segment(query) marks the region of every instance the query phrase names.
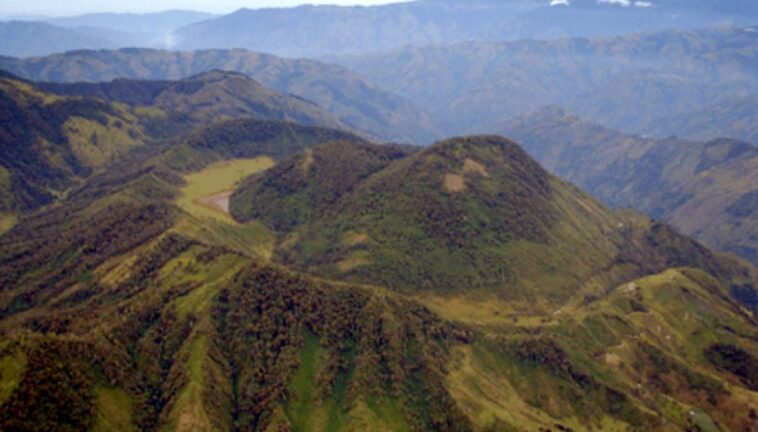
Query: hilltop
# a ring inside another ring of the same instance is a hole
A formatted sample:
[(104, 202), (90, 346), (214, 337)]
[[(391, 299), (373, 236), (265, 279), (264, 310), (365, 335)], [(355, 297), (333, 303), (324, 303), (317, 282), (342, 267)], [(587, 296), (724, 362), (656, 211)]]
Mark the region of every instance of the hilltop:
[(371, 151), (330, 144), (291, 158), (244, 182), (231, 197), (231, 212), (239, 221), (260, 220), (280, 233), (277, 254), (282, 262), (297, 269), (327, 277), (387, 286), (405, 292), (454, 292), (481, 291), (530, 304), (537, 308), (589, 294), (593, 287), (610, 285), (642, 275), (662, 271), (672, 265), (699, 267), (715, 275), (725, 276), (741, 265), (716, 255), (668, 227), (639, 216), (620, 214), (607, 210), (583, 192), (547, 173), (514, 142), (492, 136), (449, 139), (407, 156), (381, 146)]

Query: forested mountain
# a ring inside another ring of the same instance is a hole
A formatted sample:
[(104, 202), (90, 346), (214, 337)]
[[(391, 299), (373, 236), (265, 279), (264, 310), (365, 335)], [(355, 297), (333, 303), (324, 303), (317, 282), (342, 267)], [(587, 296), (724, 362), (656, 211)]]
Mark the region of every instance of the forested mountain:
[[(523, 301), (536, 295), (545, 301), (566, 301), (582, 286), (595, 277), (607, 286), (646, 274), (657, 273), (678, 259), (681, 266), (713, 266), (708, 270), (718, 273), (710, 255), (693, 243), (689, 245), (666, 226), (613, 214), (573, 187), (549, 175), (516, 144), (501, 138), (485, 136), (445, 141), (409, 156), (382, 148), (353, 149), (336, 143), (305, 152), (244, 183), (231, 197), (231, 214), (241, 221), (259, 220), (269, 224), (287, 238), (280, 251), (283, 261), (298, 268), (330, 277), (366, 282), (412, 291), (427, 289), (439, 291), (479, 288)], [(670, 256), (660, 255), (669, 241), (680, 253)], [(541, 277), (561, 279), (560, 287), (539, 283)], [(538, 295), (541, 286), (551, 291)]]
[(43, 91), (28, 83), (9, 75), (3, 75), (0, 79), (0, 145), (3, 156), (0, 166), (3, 180), (0, 195), (0, 212), (22, 212), (32, 210), (53, 202), (67, 190), (135, 148), (147, 145), (156, 139), (150, 128), (163, 122), (153, 113), (141, 112), (101, 100), (60, 97)]
[(213, 70), (232, 71), (242, 73), (278, 92), (296, 96), (316, 103), (341, 121), (357, 129), (386, 140), (417, 143), (429, 143), (442, 136), (428, 114), (405, 99), (386, 92), (345, 68), (308, 60), (290, 60), (242, 50), (218, 50), (187, 52), (176, 52), (136, 49), (126, 49), (115, 51), (82, 51), (31, 59), (0, 58), (0, 67), (22, 77), (39, 81), (70, 82), (102, 82), (120, 78), (158, 80), (177, 80)]
[(657, 219), (668, 221), (682, 231), (717, 249), (733, 252), (758, 264), (758, 202), (755, 198), (758, 193), (758, 148), (748, 143), (726, 139), (697, 142), (674, 138), (660, 140), (621, 133), (598, 126), (557, 108), (548, 108), (503, 123), (502, 132), (522, 142), (529, 153), (555, 173), (575, 183), (610, 206), (640, 210)]
[[(494, 136), (451, 139), (422, 151), (368, 144), (341, 132), (277, 123), (237, 119), (192, 133), (188, 138), (164, 144), (154, 154), (131, 154), (71, 193), (61, 205), (30, 216), (0, 239), (0, 317), (2, 377), (0, 419), (3, 429), (188, 430), (532, 430), (536, 428), (684, 430), (711, 424), (728, 431), (753, 427), (756, 322), (744, 307), (755, 292), (756, 272), (640, 216), (610, 212), (571, 185), (549, 175), (512, 142)], [(233, 213), (250, 216), (250, 199), (260, 219), (237, 224), (219, 212), (209, 213), (182, 197), (194, 190), (194, 177), (223, 174), (219, 159), (252, 157), (277, 154), (282, 162), (247, 179), (232, 199)], [(437, 247), (433, 260), (412, 261), (414, 251), (401, 241), (406, 234)], [(335, 282), (296, 271), (312, 259), (314, 272), (353, 282)], [(442, 279), (450, 262), (463, 273), (452, 280)], [(412, 254), (399, 266), (381, 267), (398, 254)], [(398, 224), (397, 216), (408, 210), (409, 225)], [(431, 283), (415, 284), (421, 274), (431, 276)], [(387, 282), (387, 286), (362, 285), (360, 281)], [(488, 206), (494, 197), (506, 198), (499, 206)], [(319, 256), (324, 241), (333, 252)]]
[[(461, 133), (469, 131), (497, 131), (497, 124), (511, 116), (522, 114), (547, 105), (559, 105), (600, 124), (619, 130), (647, 134), (649, 125), (658, 119), (698, 112), (713, 105), (753, 96), (758, 92), (758, 30), (751, 28), (730, 28), (652, 33), (613, 38), (587, 39), (559, 39), (548, 41), (520, 41), (509, 43), (468, 43), (422, 47), (410, 47), (390, 53), (334, 59), (389, 90), (404, 95), (430, 111), (438, 122), (445, 125), (447, 133)], [(745, 109), (733, 112), (733, 124), (747, 128), (756, 106), (748, 105)], [(679, 128), (675, 133), (689, 134), (688, 128)], [(656, 129), (665, 136), (671, 133)], [(692, 124), (694, 134), (698, 124)]]

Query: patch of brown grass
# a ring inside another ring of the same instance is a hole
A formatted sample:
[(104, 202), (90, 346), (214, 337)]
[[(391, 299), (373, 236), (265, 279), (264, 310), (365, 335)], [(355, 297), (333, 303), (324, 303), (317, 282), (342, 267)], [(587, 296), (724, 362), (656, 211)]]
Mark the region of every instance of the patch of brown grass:
[(445, 175), (444, 182), (445, 189), (449, 192), (462, 192), (465, 188), (465, 179), (461, 175), (449, 173)]
[(463, 171), (465, 174), (474, 173), (478, 174), (484, 177), (489, 178), (490, 176), (485, 167), (481, 164), (472, 159), (468, 158), (464, 162)]

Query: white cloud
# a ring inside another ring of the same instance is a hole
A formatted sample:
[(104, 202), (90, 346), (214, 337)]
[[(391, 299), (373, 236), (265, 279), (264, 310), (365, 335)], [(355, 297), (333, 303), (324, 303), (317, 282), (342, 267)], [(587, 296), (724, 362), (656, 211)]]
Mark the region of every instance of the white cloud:
[(570, 6), (570, 0), (551, 0), (549, 6), (553, 7), (556, 6)]
[(653, 7), (654, 5), (652, 2), (648, 1), (636, 1), (634, 5), (636, 6), (634, 7), (646, 8)]
[(599, 5), (600, 4), (609, 4), (618, 5), (624, 7), (628, 7), (632, 4), (630, 0), (598, 0)]

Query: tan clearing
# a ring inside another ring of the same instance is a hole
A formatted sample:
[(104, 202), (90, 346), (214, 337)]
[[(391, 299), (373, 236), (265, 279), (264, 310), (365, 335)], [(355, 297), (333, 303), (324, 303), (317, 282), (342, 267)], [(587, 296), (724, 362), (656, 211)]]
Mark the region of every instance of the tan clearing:
[(368, 240), (368, 236), (364, 233), (350, 232), (345, 234), (343, 241), (343, 244), (348, 247), (353, 247), (364, 243)]
[(202, 407), (196, 406), (189, 407), (181, 412), (176, 429), (177, 432), (190, 431), (203, 431), (212, 430), (212, 427)]
[(473, 159), (468, 158), (464, 161), (463, 172), (467, 174), (470, 173), (476, 173), (484, 177), (489, 178), (489, 174), (486, 169), (483, 165), (473, 160)]
[(302, 168), (305, 173), (308, 173), (309, 169), (313, 163), (314, 161), (313, 152), (310, 148), (305, 151), (305, 160), (303, 161)]
[(280, 243), (279, 248), (282, 249), (291, 249), (297, 242), (299, 238), (297, 234), (294, 233), (289, 235)]
[(207, 207), (221, 212), (228, 215), (229, 213), (230, 198), (233, 192), (222, 192), (216, 194), (198, 199), (197, 202), (202, 205)]
[(622, 361), (620, 357), (618, 355), (611, 353), (606, 353), (605, 356), (605, 363), (612, 367), (618, 367), (620, 366)]
[(447, 191), (452, 192), (459, 192), (465, 190), (465, 181), (463, 177), (459, 175), (455, 174), (446, 174), (444, 180), (444, 185)]
[(371, 262), (367, 253), (363, 252), (359, 252), (353, 254), (342, 260), (337, 263), (337, 270), (341, 273), (346, 273), (358, 267), (370, 264)]

